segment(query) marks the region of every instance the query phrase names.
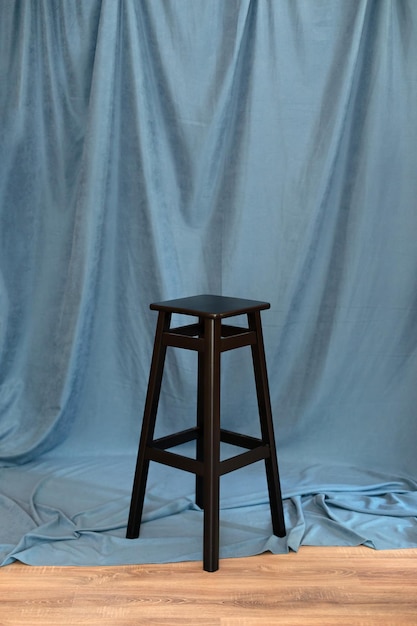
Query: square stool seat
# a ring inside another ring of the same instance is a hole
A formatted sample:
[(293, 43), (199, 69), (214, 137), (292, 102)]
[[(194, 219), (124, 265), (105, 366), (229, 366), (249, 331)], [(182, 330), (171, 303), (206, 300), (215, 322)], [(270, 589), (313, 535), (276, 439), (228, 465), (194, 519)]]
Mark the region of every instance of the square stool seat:
[[(220, 476), (261, 460), (265, 462), (273, 532), (277, 536), (282, 537), (286, 535), (266, 365), (260, 311), (270, 308), (270, 304), (266, 302), (215, 295), (199, 295), (154, 303), (149, 307), (158, 312), (158, 317), (131, 500), (127, 532), (127, 538), (135, 538), (139, 536), (149, 465), (150, 460), (196, 474), (196, 504), (204, 511), (203, 526), (203, 566), (206, 571), (214, 572), (219, 567), (219, 498)], [(167, 347), (187, 349), (198, 352), (197, 377), (197, 413), (196, 426), (158, 439), (153, 439)], [(220, 378), (222, 352), (250, 345), (251, 350), (259, 414), (261, 437), (257, 438), (223, 429), (220, 423)], [(196, 441), (196, 459), (168, 451), (173, 447), (190, 441)], [(220, 446), (222, 442), (243, 448), (247, 451), (224, 460), (220, 459)], [(198, 321), (172, 329), (171, 322), (173, 313), (196, 317)], [(226, 324), (223, 319), (246, 315), (248, 324), (244, 327)]]

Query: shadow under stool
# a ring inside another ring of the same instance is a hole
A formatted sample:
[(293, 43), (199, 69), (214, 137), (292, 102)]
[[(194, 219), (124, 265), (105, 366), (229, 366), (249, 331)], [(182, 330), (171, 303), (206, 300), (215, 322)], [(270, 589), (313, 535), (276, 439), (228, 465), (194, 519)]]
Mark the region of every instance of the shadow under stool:
[[(272, 417), (260, 311), (270, 307), (270, 303), (251, 300), (213, 295), (200, 295), (150, 304), (150, 309), (158, 311), (158, 317), (131, 500), (127, 531), (127, 538), (135, 538), (139, 536), (149, 465), (150, 460), (196, 474), (196, 504), (204, 511), (203, 552), (203, 569), (212, 573), (219, 568), (219, 498), (220, 476), (261, 460), (265, 460), (265, 466), (274, 536), (282, 537), (286, 534)], [(155, 440), (154, 433), (167, 346), (198, 351), (197, 378), (197, 415), (196, 426)], [(251, 347), (260, 423), (261, 439), (223, 429), (220, 423), (220, 409), (221, 353), (245, 346)], [(190, 458), (170, 451), (168, 449), (190, 441), (196, 441), (196, 458)], [(241, 453), (221, 461), (220, 450), (221, 442), (246, 449)], [(196, 322), (183, 326), (171, 328), (172, 313), (199, 318)], [(241, 315), (247, 315), (247, 328), (224, 323), (225, 319)]]

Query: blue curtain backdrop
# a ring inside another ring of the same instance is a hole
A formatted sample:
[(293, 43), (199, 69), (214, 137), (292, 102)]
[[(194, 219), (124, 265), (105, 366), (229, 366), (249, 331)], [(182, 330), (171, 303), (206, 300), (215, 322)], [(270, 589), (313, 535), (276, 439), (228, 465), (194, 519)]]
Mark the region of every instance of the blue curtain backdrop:
[[(365, 545), (378, 549), (417, 546), (417, 200), (417, 3), (410, 0), (177, 0), (2, 0), (0, 7), (0, 350), (0, 563), (18, 560), (32, 564), (119, 564), (202, 558), (202, 514), (194, 504), (193, 475), (152, 464), (140, 540), (124, 539), (156, 318), (149, 302), (209, 292), (268, 301), (272, 308), (262, 314), (288, 534), (284, 540), (272, 535), (263, 465), (256, 464), (222, 478), (221, 557), (296, 550), (302, 545)], [(160, 434), (195, 424), (195, 354), (176, 350), (169, 353), (158, 421)], [(228, 390), (221, 400), (224, 427), (256, 434), (258, 414), (247, 348), (224, 355), (222, 375)]]

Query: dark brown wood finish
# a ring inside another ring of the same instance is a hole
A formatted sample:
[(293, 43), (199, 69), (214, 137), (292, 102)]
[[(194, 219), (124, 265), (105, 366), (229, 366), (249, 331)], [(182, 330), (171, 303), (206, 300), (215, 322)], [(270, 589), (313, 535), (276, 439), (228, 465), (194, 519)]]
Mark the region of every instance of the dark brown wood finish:
[[(127, 532), (127, 538), (135, 538), (139, 536), (149, 464), (150, 460), (196, 474), (196, 502), (204, 511), (203, 568), (210, 572), (217, 571), (219, 564), (219, 498), (220, 476), (260, 460), (265, 461), (273, 530), (274, 534), (280, 537), (285, 536), (285, 527), (264, 347), (260, 311), (269, 308), (269, 303), (221, 296), (203, 295), (151, 304), (150, 309), (158, 311), (158, 318), (140, 441), (134, 480)], [(155, 440), (154, 431), (166, 352), (168, 346), (197, 351), (198, 357), (197, 423), (195, 427)], [(261, 439), (223, 430), (220, 423), (220, 405), (221, 353), (244, 346), (251, 347), (261, 430)], [(196, 439), (196, 458), (192, 459), (169, 451), (169, 448)], [(222, 441), (248, 450), (225, 460), (220, 459), (220, 449)], [(197, 317), (199, 322), (174, 328), (169, 327), (173, 313)], [(224, 319), (242, 315), (247, 317), (248, 327), (233, 326), (223, 323)]]

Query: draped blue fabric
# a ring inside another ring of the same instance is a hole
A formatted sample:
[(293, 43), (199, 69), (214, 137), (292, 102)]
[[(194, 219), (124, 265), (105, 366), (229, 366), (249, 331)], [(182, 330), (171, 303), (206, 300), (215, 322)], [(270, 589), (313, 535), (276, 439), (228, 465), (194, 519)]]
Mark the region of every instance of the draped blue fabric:
[[(124, 539), (156, 318), (149, 303), (206, 292), (269, 301), (272, 307), (262, 315), (288, 536), (279, 540), (272, 533), (263, 464), (258, 463), (221, 478), (221, 557), (296, 550), (302, 545), (366, 545), (377, 549), (417, 547), (417, 205), (417, 4), (410, 0), (77, 0), (71, 2), (2, 0), (0, 7), (0, 547), (2, 564), (18, 560), (32, 564), (117, 564), (202, 559), (202, 512), (194, 505), (193, 476), (152, 463), (140, 539)], [(161, 435), (194, 425), (196, 378), (195, 353), (172, 349), (168, 354), (157, 427)], [(223, 355), (222, 423), (228, 428), (256, 435), (258, 423), (250, 356), (246, 348)]]

